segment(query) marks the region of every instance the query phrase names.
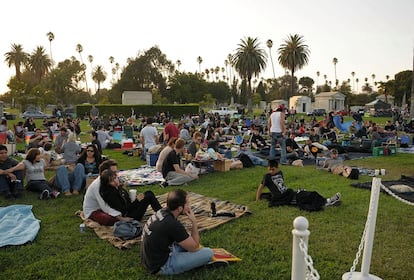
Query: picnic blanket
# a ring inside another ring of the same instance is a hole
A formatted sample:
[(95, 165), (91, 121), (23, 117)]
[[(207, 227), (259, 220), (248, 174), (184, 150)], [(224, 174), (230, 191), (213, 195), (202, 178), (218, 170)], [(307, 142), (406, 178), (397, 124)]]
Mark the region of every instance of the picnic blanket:
[[(408, 201), (413, 202), (414, 202), (414, 177), (412, 176), (408, 176), (402, 175), (400, 179), (399, 180), (381, 181), (381, 183), (389, 189), (395, 194), (400, 197)], [(373, 182), (366, 182), (364, 183), (357, 183), (351, 184), (351, 186), (361, 188), (367, 189), (371, 189), (372, 183)], [(381, 191), (385, 193), (385, 191), (381, 189)]]
[(40, 228), (40, 220), (36, 219), (31, 210), (33, 205), (12, 205), (7, 207), (0, 207), (0, 247), (11, 245), (21, 245), (34, 240)]
[(128, 186), (137, 186), (154, 184), (159, 183), (164, 181), (164, 179), (161, 172), (159, 172), (153, 167), (145, 166), (147, 167), (136, 168), (138, 169), (123, 170), (118, 172), (118, 177), (119, 175), (120, 179), (126, 182)]
[[(251, 213), (247, 206), (240, 205), (230, 202), (204, 196), (200, 194), (189, 192), (189, 197), (191, 202), (191, 206), (196, 218), (197, 218), (198, 226), (200, 232), (212, 229), (230, 221)], [(83, 221), (87, 227), (93, 229), (98, 237), (107, 241), (117, 248), (121, 249), (125, 249), (133, 247), (136, 244), (141, 242), (141, 236), (134, 239), (125, 241), (113, 235), (113, 226), (103, 226), (90, 219), (85, 219), (82, 211), (77, 211), (76, 213)], [(211, 202), (215, 203), (217, 213), (234, 213), (234, 217), (228, 216), (223, 216), (211, 217)], [(189, 217), (183, 215), (178, 218), (184, 225), (189, 233), (191, 231), (191, 223), (188, 218)], [(165, 207), (166, 205), (167, 193), (157, 196), (161, 206)], [(141, 221), (144, 224), (149, 217), (154, 213), (152, 209), (149, 208)]]

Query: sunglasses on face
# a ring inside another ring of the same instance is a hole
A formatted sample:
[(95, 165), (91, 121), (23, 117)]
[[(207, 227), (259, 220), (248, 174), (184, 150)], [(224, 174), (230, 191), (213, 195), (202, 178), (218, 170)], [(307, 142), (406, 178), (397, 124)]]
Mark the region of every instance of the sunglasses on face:
[(87, 152), (94, 152), (94, 150), (87, 150)]

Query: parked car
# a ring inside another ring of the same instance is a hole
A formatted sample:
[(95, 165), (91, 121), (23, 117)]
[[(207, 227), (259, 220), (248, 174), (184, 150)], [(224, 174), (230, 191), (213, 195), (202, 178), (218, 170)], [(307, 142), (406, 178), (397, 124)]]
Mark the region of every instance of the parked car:
[(72, 119), (76, 117), (76, 113), (74, 108), (68, 108), (64, 110), (63, 115), (65, 117), (70, 117)]
[(45, 118), (49, 118), (53, 117), (49, 114), (44, 113), (40, 111), (35, 111), (29, 110), (31, 111), (25, 111), (22, 116), (24, 118), (42, 119)]
[(307, 116), (313, 116), (311, 115), (318, 116), (325, 116), (326, 114), (326, 110), (324, 109), (315, 109), (311, 112), (307, 112)]
[(8, 112), (3, 112), (3, 117), (7, 120), (14, 120), (16, 119), (16, 115)]

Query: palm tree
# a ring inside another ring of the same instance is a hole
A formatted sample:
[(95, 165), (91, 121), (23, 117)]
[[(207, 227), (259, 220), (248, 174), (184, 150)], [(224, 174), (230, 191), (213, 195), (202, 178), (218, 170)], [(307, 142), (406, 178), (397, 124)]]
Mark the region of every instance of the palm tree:
[(228, 54), (227, 58), (229, 65), (229, 74), (230, 86), (232, 83), (232, 55), (230, 54)]
[(107, 76), (106, 72), (104, 71), (102, 66), (98, 65), (99, 66), (96, 66), (92, 73), (92, 79), (96, 82), (98, 86), (97, 93), (99, 93), (100, 89), (100, 87), (101, 83), (105, 81)]
[(181, 61), (179, 60), (176, 61), (177, 67), (178, 72), (179, 72), (180, 64), (181, 66)]
[(198, 56), (197, 59), (197, 61), (199, 65), (199, 72), (201, 75), (201, 64), (203, 61), (202, 57), (200, 56)]
[(334, 73), (336, 84), (336, 88), (338, 85), (337, 75), (336, 68), (336, 64), (338, 63), (338, 59), (335, 57), (333, 59), (334, 69)]
[(271, 53), (271, 49), (273, 45), (273, 43), (271, 39), (270, 39), (268, 40), (267, 40), (266, 44), (269, 49), (269, 55), (271, 62), (273, 73), (273, 78), (276, 79), (275, 77), (275, 73), (274, 66)]
[[(279, 56), (278, 58), (279, 64), (286, 69), (289, 69), (291, 72), (291, 96), (293, 96), (294, 86), (294, 81), (295, 83), (294, 76), (295, 70), (300, 69), (308, 63), (310, 50), (306, 44), (304, 44), (304, 40), (302, 36), (296, 34), (294, 35), (289, 35), (278, 49)], [(288, 102), (288, 96), (285, 96), (285, 98)]]
[[(91, 70), (91, 76), (93, 73), (93, 63), (94, 57), (92, 55), (88, 55), (88, 56), (87, 58), (90, 64)], [(95, 84), (95, 93), (97, 89), (96, 86), (96, 82)]]
[(43, 46), (38, 46), (30, 55), (28, 59), (28, 64), (31, 70), (34, 74), (37, 79), (38, 83), (40, 83), (42, 79), (52, 66), (52, 62), (48, 55), (47, 56), (46, 51)]
[(55, 38), (54, 34), (51, 31), (46, 34), (46, 35), (48, 38), (50, 45), (50, 58), (52, 62), (53, 65), (52, 47), (52, 42)]
[[(83, 46), (81, 44), (77, 44), (76, 47), (76, 51), (79, 53), (81, 64), (84, 65), (83, 59), (81, 54), (83, 51)], [(83, 78), (85, 82), (86, 90), (88, 93), (89, 91), (87, 81), (86, 75), (84, 71)], [(86, 66), (84, 66), (84, 67), (86, 71)]]
[(318, 88), (318, 84), (320, 73), (320, 71), (317, 71), (316, 73), (317, 77), (317, 80), (315, 93), (317, 93)]
[(259, 76), (260, 72), (264, 70), (266, 66), (266, 55), (264, 49), (261, 48), (258, 39), (249, 37), (245, 39), (242, 39), (237, 48), (236, 53), (232, 57), (231, 61), (241, 78), (245, 80), (248, 84), (248, 103), (247, 105), (249, 114), (252, 112), (252, 90), (251, 81), (253, 76)]
[(357, 79), (355, 80), (357, 84), (357, 89), (356, 93), (358, 94), (358, 90), (360, 90), (358, 88), (359, 78), (355, 78)]
[(354, 81), (355, 72), (353, 71), (352, 70), (351, 74), (353, 81), (353, 91), (355, 91), (355, 79)]
[(374, 87), (376, 83), (375, 84), (375, 79), (376, 75), (374, 74), (371, 75), (371, 76), (373, 84)]
[(12, 67), (12, 65), (14, 65), (16, 74), (16, 79), (20, 81), (21, 77), (21, 67), (25, 65), (28, 59), (28, 55), (27, 53), (23, 51), (23, 48), (21, 44), (12, 44), (11, 47), (11, 51), (8, 52), (4, 54), (5, 56), (5, 62), (7, 63), (8, 67)]

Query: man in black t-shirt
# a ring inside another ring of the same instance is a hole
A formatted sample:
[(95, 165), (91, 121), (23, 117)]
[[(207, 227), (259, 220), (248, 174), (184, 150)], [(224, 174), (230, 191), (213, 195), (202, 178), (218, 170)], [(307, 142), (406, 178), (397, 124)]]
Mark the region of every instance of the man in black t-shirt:
[[(310, 192), (302, 190), (296, 191), (287, 187), (284, 183), (284, 180), (282, 171), (278, 169), (278, 162), (275, 160), (269, 160), (268, 167), (268, 172), (263, 177), (262, 181), (259, 186), (256, 193), (256, 202), (263, 198), (267, 198), (269, 201), (269, 207), (285, 205), (296, 205), (302, 208), (303, 204), (312, 204), (312, 206), (318, 208), (317, 210), (321, 210), (323, 206), (339, 206), (341, 203), (341, 196), (339, 192), (330, 198), (326, 199), (324, 198), (316, 192)], [(266, 187), (270, 190), (270, 194), (263, 194), (264, 187)], [(303, 197), (312, 197), (313, 201), (304, 201)]]
[[(187, 193), (183, 190), (178, 189), (169, 193), (167, 199), (167, 208), (159, 210), (148, 220), (144, 227), (143, 231), (141, 249), (141, 260), (143, 265), (150, 273), (155, 274), (168, 275), (179, 274), (197, 267), (207, 264), (212, 260), (213, 252), (210, 248), (200, 246), (200, 240), (197, 223), (196, 219), (190, 205)], [(192, 224), (191, 231), (191, 235), (188, 234), (183, 224), (176, 219), (181, 215), (187, 215)]]

